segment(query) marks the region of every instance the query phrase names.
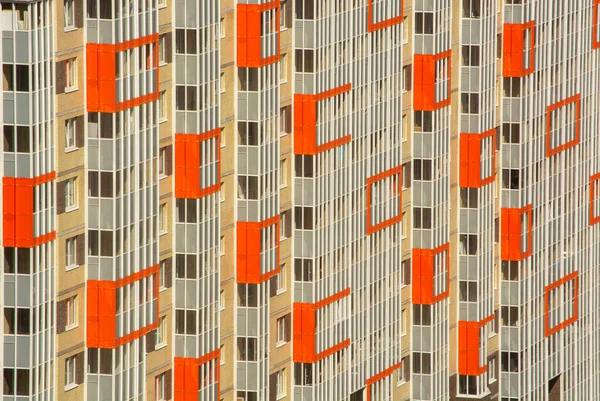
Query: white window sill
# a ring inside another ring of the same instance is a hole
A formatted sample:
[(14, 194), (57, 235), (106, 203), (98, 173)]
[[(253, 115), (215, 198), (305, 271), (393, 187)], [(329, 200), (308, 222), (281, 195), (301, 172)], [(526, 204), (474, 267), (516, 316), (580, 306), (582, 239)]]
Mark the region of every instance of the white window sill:
[(218, 93), (223, 94), (227, 91), (224, 89), (220, 89), (220, 92)]
[(280, 137), (284, 137), (288, 135), (288, 133), (286, 132), (280, 132)]
[(405, 382), (407, 381), (403, 380), (402, 381), (397, 383), (397, 387), (401, 387), (403, 385), (407, 383)]
[(220, 144), (221, 149), (222, 148), (225, 148), (226, 146), (226, 144)]
[(401, 335), (401, 337), (405, 337), (407, 334), (407, 332), (402, 332)]
[(71, 93), (79, 90), (78, 89), (77, 87), (68, 87), (70, 88), (65, 88), (65, 93)]
[(166, 2), (165, 4), (159, 4), (158, 7), (159, 10), (167, 8)]
[(79, 206), (77, 205), (73, 206), (67, 207), (65, 209), (65, 213), (67, 213), (78, 210), (79, 208)]
[(276, 343), (276, 348), (279, 348), (287, 344), (289, 342), (284, 341), (280, 341)]
[(279, 400), (284, 398), (288, 395), (285, 394), (281, 394), (283, 395), (278, 395), (276, 396), (276, 400)]
[(165, 230), (160, 232), (159, 231), (159, 236), (162, 236), (167, 234), (169, 232)]
[(166, 347), (167, 347), (167, 343), (163, 343), (161, 344), (156, 344), (155, 347), (155, 351), (161, 350), (162, 349)]
[(160, 118), (159, 120), (159, 124), (161, 124), (166, 122), (169, 120), (166, 118)]
[(79, 29), (75, 26), (67, 26), (69, 27), (64, 27), (64, 32), (66, 33), (76, 31)]
[(158, 176), (159, 180), (160, 180), (164, 179), (168, 177), (166, 174), (163, 173), (159, 174), (159, 178)]
[(490, 379), (488, 384), (490, 385), (498, 381), (496, 380), (498, 379)]
[(287, 289), (278, 289), (276, 292), (276, 294), (277, 296), (283, 294), (287, 292)]
[(74, 329), (79, 327), (80, 326), (76, 323), (65, 327), (65, 332), (70, 331)]
[(280, 237), (280, 242), (282, 242), (290, 238), (288, 237)]
[(159, 292), (163, 292), (167, 290), (169, 288), (165, 287), (160, 287), (159, 290)]
[(279, 188), (281, 190), (285, 189), (289, 186), (286, 184), (281, 184)]
[(73, 384), (69, 384), (65, 386), (64, 391), (67, 392), (76, 388), (79, 386), (77, 383), (71, 383)]
[(284, 26), (280, 25), (280, 32), (283, 32), (288, 30), (289, 28), (286, 26)]
[(65, 267), (66, 272), (67, 271), (71, 271), (79, 267), (79, 265), (75, 264), (74, 265), (70, 265)]
[(285, 79), (280, 79), (279, 83), (281, 84), (279, 85), (287, 84), (288, 82), (287, 78)]
[(79, 150), (79, 148), (75, 146), (72, 146), (65, 148), (64, 152), (67, 154), (75, 151)]

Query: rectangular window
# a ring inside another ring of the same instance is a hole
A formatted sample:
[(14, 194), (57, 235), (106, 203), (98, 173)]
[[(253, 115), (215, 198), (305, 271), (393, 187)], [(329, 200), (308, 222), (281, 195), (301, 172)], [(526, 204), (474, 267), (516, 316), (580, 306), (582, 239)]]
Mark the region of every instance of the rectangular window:
[(290, 106), (287, 106), (280, 109), (280, 135), (285, 135), (291, 131), (290, 127), (288, 125), (288, 119), (290, 111)]
[(76, 58), (72, 58), (65, 61), (65, 90), (75, 90), (77, 87), (77, 77)]
[(285, 368), (276, 373), (276, 394), (277, 400), (286, 396), (286, 385)]
[(408, 66), (403, 66), (402, 69), (402, 91), (403, 93), (408, 91), (409, 84), (408, 80), (410, 79), (408, 76)]
[(285, 263), (280, 265), (280, 272), (272, 278), (275, 280), (275, 288), (276, 294), (274, 295), (278, 295), (286, 291), (286, 270), (285, 272), (286, 267)]
[(220, 295), (219, 302), (220, 310), (224, 310), (225, 308), (225, 291), (223, 290), (220, 291)]
[(289, 28), (287, 19), (289, 3), (288, 0), (282, 0), (280, 3), (280, 26), (282, 30), (285, 29)]
[(77, 296), (73, 296), (66, 300), (66, 306), (67, 310), (66, 323), (65, 330), (69, 330), (77, 326)]
[(166, 318), (167, 317), (163, 316), (159, 318), (159, 325), (156, 332), (156, 346), (158, 347), (166, 345)]
[(163, 147), (159, 149), (159, 168), (158, 170), (159, 174), (159, 178), (167, 177), (166, 176), (166, 158), (167, 148)]
[(411, 259), (406, 259), (401, 262), (401, 283), (403, 287), (410, 284), (411, 282)]
[(408, 231), (408, 222), (406, 216), (406, 212), (404, 212), (402, 213), (402, 217), (401, 234), (402, 238), (406, 238)]
[(396, 370), (397, 374), (397, 386), (399, 386), (405, 383), (404, 374), (404, 367), (402, 366)]
[(224, 38), (226, 34), (225, 25), (225, 19), (224, 17), (220, 19), (220, 23), (219, 27), (220, 31), (220, 37), (223, 38)]
[(402, 34), (404, 44), (408, 43), (409, 36), (408, 21), (408, 17), (404, 17), (403, 22), (403, 36)]
[(165, 393), (165, 373), (163, 373), (156, 376), (156, 400), (159, 401), (164, 401), (166, 400)]
[(166, 121), (167, 119), (166, 98), (166, 91), (161, 91), (159, 94), (159, 121), (162, 122)]
[(73, 0), (65, 0), (64, 3), (64, 28), (66, 29), (71, 28), (75, 28), (75, 1)]
[(66, 269), (68, 270), (77, 266), (76, 257), (77, 241), (77, 237), (71, 237), (73, 238), (68, 238), (66, 241)]
[(219, 84), (220, 93), (224, 93), (226, 90), (225, 73), (221, 73), (220, 75)]
[(286, 316), (277, 319), (277, 345), (279, 346), (284, 344), (287, 342), (286, 327)]
[(404, 142), (408, 140), (409, 128), (408, 122), (408, 118), (407, 114), (403, 114), (402, 117), (402, 141)]
[(225, 349), (223, 344), (221, 345), (220, 346), (220, 365), (224, 365), (225, 363)]
[(220, 250), (220, 254), (223, 255), (225, 254), (225, 247), (224, 236), (221, 236), (220, 239), (220, 244), (219, 248)]
[(72, 118), (65, 121), (65, 150), (69, 150), (76, 149), (76, 118)]
[(492, 357), (488, 362), (488, 377), (489, 383), (492, 383), (496, 381), (496, 357)]
[(471, 45), (462, 45), (462, 58), (463, 66), (480, 66), (480, 50), (479, 46)]
[(159, 232), (161, 235), (167, 233), (167, 220), (166, 203), (164, 203), (160, 205), (159, 210)]
[(220, 201), (223, 202), (225, 201), (225, 183), (223, 182), (221, 182), (220, 187), (220, 191), (219, 193), (220, 197)]
[(166, 289), (165, 282), (166, 284), (166, 265), (167, 261), (165, 260), (161, 260), (159, 266), (159, 282), (160, 290)]
[(431, 12), (414, 12), (415, 20), (415, 34), (434, 34), (434, 14)]
[(280, 181), (279, 179), (280, 188), (288, 187), (287, 186), (287, 160), (289, 159), (282, 159), (284, 160), (280, 160), (280, 169), (279, 173)]
[(65, 207), (67, 211), (77, 208), (77, 176), (67, 180), (65, 186)]
[[(159, 38), (159, 47), (158, 51), (159, 57), (159, 65), (166, 64), (165, 45), (166, 45), (165, 40), (166, 42), (166, 35), (160, 35)], [(161, 0), (159, 0), (160, 3)]]
[(286, 53), (282, 53), (280, 58), (279, 75), (281, 84), (282, 83), (287, 82), (287, 55)]
[(401, 326), (402, 324), (401, 331), (402, 335), (406, 335), (406, 331), (408, 326), (408, 314), (406, 309), (402, 309), (401, 314)]
[(66, 390), (73, 388), (77, 386), (75, 378), (76, 366), (76, 355), (70, 357), (67, 357), (65, 360), (65, 389)]

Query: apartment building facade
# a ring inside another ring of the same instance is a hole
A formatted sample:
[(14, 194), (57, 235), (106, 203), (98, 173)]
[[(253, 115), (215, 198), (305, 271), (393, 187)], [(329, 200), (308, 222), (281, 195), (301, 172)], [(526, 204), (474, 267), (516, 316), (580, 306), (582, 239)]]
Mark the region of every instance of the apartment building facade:
[(543, 3), (530, 0), (201, 0), (1, 0), (2, 144), (2, 344), (3, 400), (213, 400), (217, 401), (334, 400), (358, 401), (413, 400), (595, 400), (600, 392), (600, 216), (600, 159), (598, 155), (600, 41), (598, 0)]

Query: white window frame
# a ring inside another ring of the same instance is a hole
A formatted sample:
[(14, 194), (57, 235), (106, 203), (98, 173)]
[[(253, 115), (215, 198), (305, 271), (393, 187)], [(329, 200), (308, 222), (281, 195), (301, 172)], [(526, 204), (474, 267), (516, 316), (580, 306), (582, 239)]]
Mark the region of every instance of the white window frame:
[(408, 319), (408, 312), (406, 308), (401, 310), (401, 336), (405, 336), (407, 333), (407, 329), (409, 324)]
[(497, 381), (496, 362), (496, 358), (494, 355), (488, 362), (488, 382), (489, 384), (493, 383)]
[(226, 36), (225, 22), (225, 18), (223, 17), (221, 17), (220, 20), (219, 29), (220, 37), (223, 38)]
[(280, 8), (279, 13), (280, 11), (280, 31), (284, 31), (288, 29), (288, 27), (286, 24), (286, 15), (287, 7), (289, 6), (288, 1), (289, 0), (281, 0), (280, 4)]
[(155, 380), (156, 390), (156, 401), (164, 401), (166, 400), (165, 387), (165, 373), (164, 373), (157, 375)]
[(280, 136), (284, 136), (288, 134), (287, 130), (287, 118), (288, 108), (284, 107), (280, 109), (280, 122), (279, 124)]
[(219, 90), (221, 94), (225, 93), (226, 91), (226, 85), (225, 74), (223, 71), (220, 75), (219, 84)]
[(288, 158), (283, 158), (285, 159), (280, 159), (279, 184), (280, 189), (286, 188), (288, 186), (287, 177), (287, 164)]
[(287, 291), (285, 279), (286, 281), (285, 264), (286, 263), (284, 263), (280, 265), (280, 270), (278, 274), (276, 276), (277, 281), (276, 290), (276, 294), (279, 295)]
[(65, 184), (65, 211), (67, 212), (72, 211), (78, 209), (77, 184), (77, 177), (74, 177), (67, 180)]
[(220, 250), (220, 254), (222, 257), (225, 253), (225, 240), (224, 236), (221, 236), (220, 239), (219, 245)]
[(76, 118), (65, 119), (65, 152), (71, 151), (77, 149), (76, 142)]
[(225, 363), (225, 348), (223, 344), (221, 345), (220, 346), (220, 365), (224, 365)]
[(159, 318), (159, 324), (156, 330), (156, 344), (155, 349), (159, 349), (165, 347), (167, 344), (166, 321), (166, 316), (162, 316), (160, 317)]
[(65, 260), (66, 270), (68, 271), (78, 267), (77, 262), (77, 237), (73, 237), (66, 240), (65, 253)]
[(166, 99), (166, 90), (159, 92), (159, 123), (166, 122), (167, 120), (167, 112), (166, 108), (167, 104)]
[(64, 0), (64, 31), (68, 31), (76, 29), (75, 22), (75, 0)]
[(220, 187), (220, 195), (219, 193), (220, 198), (220, 202), (224, 202), (225, 200), (225, 183), (223, 182), (221, 182)]
[(407, 44), (408, 42), (409, 31), (408, 26), (408, 16), (405, 16), (403, 20), (403, 32), (402, 34), (403, 44)]
[(397, 387), (399, 387), (405, 383), (406, 383), (406, 381), (404, 377), (404, 366), (403, 364), (396, 370), (397, 380)]
[[(166, 62), (165, 51), (165, 47), (166, 35), (160, 35), (159, 38), (158, 58), (159, 62), (159, 66), (167, 64)], [(159, 6), (161, 0), (157, 0), (159, 1)]]
[(76, 355), (71, 356), (65, 359), (65, 374), (64, 378), (65, 384), (65, 391), (67, 391), (75, 388), (79, 385), (76, 382)]
[(278, 400), (283, 398), (286, 397), (286, 380), (285, 369), (286, 368), (282, 369), (276, 373), (276, 399)]
[(287, 343), (286, 336), (286, 316), (282, 316), (276, 320), (277, 335), (277, 339), (276, 346), (279, 347), (284, 345)]
[(220, 310), (224, 310), (225, 308), (225, 290), (221, 290), (220, 293), (219, 304)]
[(77, 90), (77, 58), (72, 58), (65, 61), (65, 92), (68, 92)]
[(166, 0), (158, 0), (158, 9), (167, 7)]
[(407, 86), (408, 88), (407, 82), (408, 66), (403, 66), (402, 69), (402, 76), (401, 74), (402, 80), (402, 93), (406, 93), (407, 91)]
[(163, 203), (159, 205), (159, 235), (163, 235), (167, 233), (168, 232), (167, 227), (168, 227), (167, 220), (166, 203)]
[(287, 83), (288, 81), (287, 71), (288, 71), (287, 53), (281, 53), (280, 59), (279, 74), (280, 83)]
[(167, 289), (165, 285), (166, 279), (166, 260), (162, 260), (159, 264), (159, 291), (163, 291)]
[(78, 321), (77, 316), (78, 312), (77, 301), (77, 295), (72, 296), (66, 299), (66, 311), (67, 309), (66, 317), (67, 319), (65, 329), (67, 331), (71, 330), (78, 327)]

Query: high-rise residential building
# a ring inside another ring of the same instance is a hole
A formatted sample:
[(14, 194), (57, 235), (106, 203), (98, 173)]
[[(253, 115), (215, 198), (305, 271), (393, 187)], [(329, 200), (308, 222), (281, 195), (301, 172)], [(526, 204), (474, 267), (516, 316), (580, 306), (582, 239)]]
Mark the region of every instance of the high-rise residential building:
[(561, 401), (599, 400), (600, 385), (600, 0), (199, 0), (0, 0), (2, 85), (1, 224), (3, 267), (0, 273), (2, 399), (10, 401), (374, 401), (440, 400)]

